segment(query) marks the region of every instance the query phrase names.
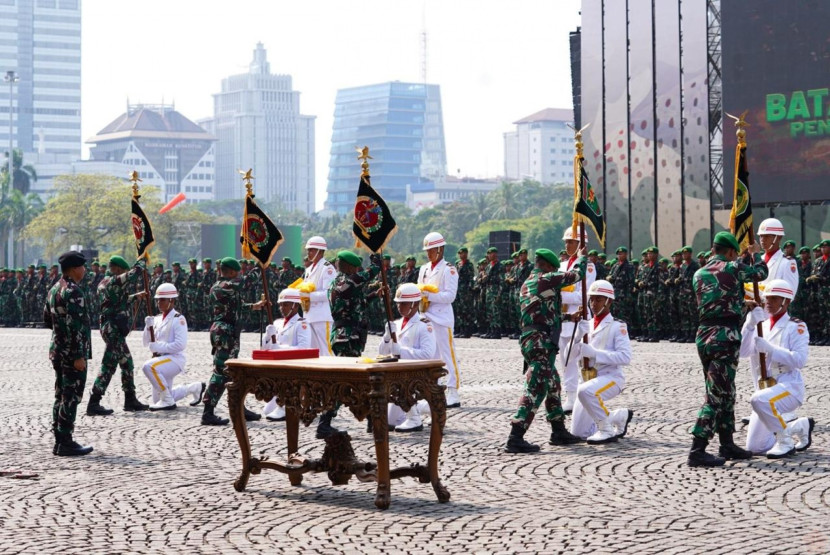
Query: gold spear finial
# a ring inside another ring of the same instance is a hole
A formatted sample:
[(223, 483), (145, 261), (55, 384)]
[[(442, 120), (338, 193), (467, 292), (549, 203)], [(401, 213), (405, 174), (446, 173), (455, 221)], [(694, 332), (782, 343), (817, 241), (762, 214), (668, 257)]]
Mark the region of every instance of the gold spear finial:
[(138, 183), (142, 182), (137, 171), (133, 170), (130, 174), (129, 180), (131, 181), (132, 185), (133, 194), (133, 198), (137, 200), (140, 198), (139, 189)]
[(745, 128), (751, 125), (745, 121), (745, 118), (748, 113), (748, 110), (745, 110), (739, 117), (726, 113), (726, 115), (735, 121), (735, 125), (737, 128), (736, 135), (738, 142), (739, 146), (744, 147), (746, 146), (746, 133)]
[(252, 174), (252, 168), (249, 168), (246, 172), (238, 169), (238, 173), (243, 176), (242, 178), (244, 182), (246, 187), (246, 191), (248, 196), (253, 196), (252, 185), (253, 187), (252, 181), (256, 178)]
[(565, 124), (574, 131), (574, 136), (576, 152), (578, 157), (581, 158), (583, 157), (583, 151), (582, 132), (590, 126), (590, 122), (578, 130), (573, 126), (569, 124)]
[(356, 150), (359, 154), (358, 159), (363, 161), (361, 165), (362, 171), (361, 177), (369, 176), (369, 165), (368, 160), (373, 159), (369, 154), (369, 146), (365, 146), (362, 148), (357, 147)]

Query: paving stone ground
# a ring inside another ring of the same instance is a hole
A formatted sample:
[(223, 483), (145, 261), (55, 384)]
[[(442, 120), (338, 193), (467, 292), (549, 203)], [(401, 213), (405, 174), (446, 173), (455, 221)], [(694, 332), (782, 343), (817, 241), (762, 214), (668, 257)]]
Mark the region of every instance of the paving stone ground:
[[(636, 414), (625, 440), (604, 446), (553, 447), (545, 444), (550, 431), (543, 419), (537, 418), (526, 437), (545, 446), (538, 455), (510, 455), (500, 452), (509, 430), (509, 417), (521, 392), (521, 357), (515, 340), (458, 339), (463, 408), (450, 411), (441, 458), (441, 477), (453, 496), (449, 504), (438, 504), (430, 487), (409, 478), (392, 482), (392, 505), (386, 512), (374, 509), (374, 483), (332, 487), (325, 474), (306, 474), (301, 487), (290, 487), (286, 476), (269, 470), (251, 477), (247, 491), (238, 494), (231, 486), (239, 471), (238, 447), (231, 427), (217, 428), (199, 426), (200, 408), (183, 407), (167, 414), (123, 413), (119, 379), (116, 375), (103, 403), (117, 410), (113, 416), (92, 418), (82, 413), (94, 375), (91, 371), (76, 427), (76, 438), (95, 447), (94, 453), (84, 458), (61, 458), (51, 455), (50, 422), (53, 374), (47, 359), (48, 331), (3, 329), (0, 333), (0, 470), (21, 470), (41, 475), (37, 481), (0, 478), (0, 553), (344, 553), (749, 553), (830, 553), (830, 462), (827, 441), (830, 416), (830, 348), (813, 348), (805, 373), (809, 396), (800, 414), (816, 418), (813, 447), (791, 459), (775, 461), (759, 458), (714, 469), (689, 469), (685, 463), (691, 437), (687, 433), (703, 396), (703, 381), (693, 344), (635, 344), (625, 392), (609, 405), (630, 407)], [(285, 457), (284, 425), (265, 421), (250, 424), (253, 452)], [(428, 433), (390, 436), (393, 466), (425, 459)], [(211, 368), (207, 333), (190, 333), (188, 379), (207, 380)], [(343, 411), (334, 424), (351, 432), (358, 457), (373, 459), (373, 447), (363, 425)], [(742, 362), (738, 382), (738, 415), (748, 414), (751, 389), (747, 364)], [(300, 429), (300, 451), (319, 457), (323, 443), (313, 438), (313, 427)], [(147, 354), (135, 333), (128, 340), (139, 367)], [(104, 346), (96, 334), (91, 367), (97, 372)], [(244, 334), (242, 356), (249, 356), (259, 336)], [(151, 389), (139, 369), (136, 375), (140, 396), (148, 396)], [(262, 405), (249, 397), (248, 406), (259, 411)], [(370, 338), (368, 350), (373, 353), (378, 338)], [(745, 432), (737, 433), (735, 441), (744, 442)], [(228, 413), (224, 398), (219, 413)]]

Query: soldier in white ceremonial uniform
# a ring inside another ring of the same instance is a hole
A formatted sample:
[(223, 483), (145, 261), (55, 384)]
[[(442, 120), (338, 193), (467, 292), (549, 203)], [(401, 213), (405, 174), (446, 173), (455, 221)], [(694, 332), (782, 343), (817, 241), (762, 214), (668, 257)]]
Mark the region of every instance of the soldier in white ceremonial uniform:
[(588, 292), (590, 309), (594, 315), (592, 319), (579, 321), (577, 332), (579, 338), (588, 335), (588, 343), (576, 342), (572, 355), (580, 366), (584, 357), (589, 359), (589, 367), (596, 370), (596, 376), (580, 383), (577, 392), (577, 400), (573, 409), (571, 433), (584, 439), (590, 444), (609, 443), (625, 436), (634, 412), (626, 408), (619, 408), (609, 412), (606, 403), (621, 393), (625, 386), (623, 367), (630, 364), (631, 356), (630, 340), (626, 323), (612, 318), (611, 309), (615, 297), (613, 286), (607, 280), (595, 280)]
[[(566, 394), (562, 407), (565, 413), (571, 413), (576, 402), (579, 379), (579, 371), (576, 357), (571, 353), (567, 364), (565, 364), (574, 331), (575, 322), (563, 321), (559, 342), (559, 362), (558, 367), (562, 369), (561, 373), (563, 382), (562, 387)], [(573, 237), (573, 229), (569, 225), (563, 235), (563, 239), (568, 259), (562, 263), (561, 271), (566, 272), (571, 271), (577, 264), (579, 260), (578, 252), (580, 244), (579, 237)], [(578, 282), (561, 290), (562, 308), (562, 313), (575, 313), (582, 304), (581, 283)], [(596, 278), (596, 271), (594, 263), (588, 262), (585, 273), (586, 286), (590, 289)], [(582, 338), (574, 337), (574, 344)]]
[[(402, 317), (391, 324), (391, 332), (397, 333), (397, 343), (392, 343), (389, 323), (378, 349), (380, 355), (398, 355), (405, 360), (426, 360), (435, 358), (436, 342), (433, 326), (429, 319), (420, 315), (418, 311), (422, 296), (417, 284), (405, 283), (399, 286), (394, 299)], [(414, 432), (423, 430), (422, 416), (430, 412), (428, 403), (424, 400), (420, 400), (406, 414), (399, 406), (392, 403), (388, 404), (388, 423), (390, 428), (398, 432)]]
[[(310, 328), (311, 348), (317, 348), (321, 356), (334, 356), (331, 350), (330, 339), (331, 328), (333, 321), (328, 296), (328, 290), (337, 273), (335, 267), (323, 258), (328, 245), (324, 238), (319, 236), (314, 236), (307, 241), (306, 246), (308, 265), (305, 270), (303, 283), (300, 287), (301, 296), (309, 300), (309, 309), (304, 311), (304, 316)], [(306, 284), (313, 284), (313, 291), (307, 292), (302, 290)]]
[[(156, 289), (155, 297), (160, 314), (146, 317), (142, 343), (151, 350), (153, 356), (143, 364), (143, 371), (152, 387), (153, 404), (148, 408), (152, 411), (171, 410), (176, 408), (176, 402), (188, 395), (194, 396), (190, 406), (197, 406), (200, 402), (206, 386), (204, 382), (194, 382), (174, 387), (173, 383), (176, 376), (185, 371), (188, 330), (186, 319), (174, 307), (178, 292), (173, 284), (163, 283)], [(150, 330), (152, 325), (155, 341), (151, 341)]]
[(435, 358), (444, 361), (448, 374), (446, 382), (447, 409), (460, 407), (459, 389), (461, 378), (453, 341), (454, 315), (452, 305), (456, 297), (459, 277), (455, 266), (444, 261), (444, 250), (446, 243), (442, 235), (436, 232), (426, 234), (423, 243), (423, 249), (427, 254), (429, 261), (420, 268), (417, 282), (424, 294), (426, 309), (423, 314), (432, 324), (436, 342)]
[[(279, 294), (278, 299), (279, 309), (283, 317), (275, 321), (267, 326), (262, 342), (263, 349), (274, 350), (290, 348), (311, 348), (311, 333), (310, 326), (306, 320), (298, 315), (301, 299), (299, 290), (285, 288)], [(276, 396), (265, 405), (263, 412), (268, 421), (285, 421), (285, 408), (277, 403)]]
[[(814, 425), (813, 419), (804, 417), (787, 420), (787, 414), (793, 414), (803, 403), (806, 395), (804, 382), (800, 370), (805, 364), (808, 356), (809, 332), (805, 323), (789, 317), (787, 310), (795, 292), (785, 280), (772, 280), (765, 287), (765, 308), (756, 307), (748, 313), (742, 330), (741, 357), (749, 357), (754, 380), (760, 373), (759, 353), (766, 353), (767, 375), (774, 379), (775, 385), (756, 390), (750, 400), (753, 411), (749, 423), (746, 448), (754, 454), (766, 453), (767, 458), (782, 458), (807, 449), (811, 444), (811, 435)], [(756, 325), (762, 321), (763, 337), (758, 337)]]

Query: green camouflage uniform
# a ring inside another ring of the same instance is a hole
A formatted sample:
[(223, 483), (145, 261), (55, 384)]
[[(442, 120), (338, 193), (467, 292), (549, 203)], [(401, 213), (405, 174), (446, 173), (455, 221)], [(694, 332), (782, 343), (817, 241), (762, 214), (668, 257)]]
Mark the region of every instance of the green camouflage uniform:
[(184, 294), (188, 311), (185, 316), (191, 329), (199, 329), (204, 327), (205, 321), (200, 319), (203, 317), (203, 309), (200, 295), (199, 294), (199, 286), (202, 280), (201, 270), (197, 269), (187, 272), (184, 284)]
[(500, 333), (501, 331), (503, 320), (501, 312), (502, 308), (502, 303), (501, 298), (503, 287), (504, 274), (502, 265), (497, 261), (494, 263), (488, 263), (486, 277), (486, 316), (489, 328), (492, 333)]
[(830, 262), (826, 261), (822, 257), (818, 257), (813, 263), (809, 286), (810, 290), (809, 304), (807, 308), (808, 320), (808, 329), (817, 331), (810, 334), (814, 343), (824, 343), (830, 334), (830, 316), (828, 312), (830, 308)]
[(212, 408), (216, 407), (230, 378), (226, 373), (227, 368), (225, 364), (226, 360), (238, 357), (240, 346), (241, 324), (240, 316), (243, 310), (249, 309), (251, 305), (242, 301), (243, 281), (238, 278), (233, 280), (223, 279), (214, 283), (209, 292), (210, 305), (213, 313), (210, 334), (214, 368), (204, 396), (204, 403)]
[(201, 270), (201, 279), (198, 285), (197, 290), (198, 303), (200, 308), (199, 319), (203, 327), (212, 326), (214, 314), (213, 313), (214, 308), (212, 302), (210, 292), (213, 286), (217, 281), (217, 271), (211, 268), (210, 270)]
[(748, 264), (748, 260), (728, 262), (724, 256), (713, 254), (704, 266), (694, 274), (693, 283), (699, 307), (699, 325), (696, 338), (696, 344), (706, 381), (706, 396), (691, 433), (697, 438), (709, 440), (716, 433), (734, 434), (735, 373), (738, 362), (741, 340), (741, 320), (744, 292), (743, 284), (752, 282), (754, 277), (761, 281), (767, 277), (768, 269), (759, 253), (754, 255), (754, 265)]
[(109, 273), (99, 284), (97, 292), (101, 305), (100, 322), (100, 332), (106, 346), (99, 374), (94, 382), (92, 393), (103, 397), (117, 367), (120, 366), (122, 390), (126, 393), (135, 393), (134, 374), (134, 363), (125, 337), (131, 326), (131, 312), (128, 298), (130, 287), (139, 283), (145, 268), (143, 258), (130, 270), (116, 276)]
[(547, 421), (564, 421), (565, 416), (561, 404), (560, 394), (561, 390), (560, 377), (554, 366), (558, 350), (558, 337), (561, 330), (561, 289), (577, 282), (583, 278), (587, 264), (585, 258), (581, 258), (572, 271), (565, 273), (555, 272), (545, 273), (535, 267), (520, 289), (521, 315), (521, 326), (520, 345), (523, 357), (528, 367), (524, 389), (517, 412), (512, 418), (512, 424), (521, 424), (526, 430), (530, 425), (544, 399)]
[(634, 295), (633, 291), (635, 286), (634, 266), (627, 260), (624, 264), (616, 263), (612, 269), (608, 281), (613, 285), (615, 293), (614, 308), (614, 316), (619, 319), (627, 323), (629, 327), (633, 327)]
[(514, 267), (514, 284), (512, 290), (511, 305), (507, 308), (510, 310), (512, 321), (515, 321), (514, 333), (520, 335), (521, 331), (521, 312), (520, 293), (522, 285), (528, 278), (533, 269), (533, 265), (529, 260), (524, 263), (518, 262)]
[(645, 263), (641, 265), (640, 296), (642, 299), (642, 310), (643, 328), (653, 337), (657, 335), (658, 329), (658, 316), (660, 309), (658, 302), (659, 284), (660, 280), (659, 271), (660, 273), (659, 264), (655, 262), (653, 265)]
[(475, 272), (472, 263), (468, 260), (464, 261), (458, 260), (455, 264), (458, 274), (458, 281), (457, 294), (453, 303), (453, 313), (455, 317), (455, 333), (468, 334), (473, 332), (475, 311), (474, 302), (474, 293), (473, 289)]
[(812, 274), (812, 261), (809, 260), (805, 263), (799, 259), (797, 266), (799, 279), (798, 288), (795, 298), (790, 305), (789, 312), (790, 316), (794, 318), (800, 319), (807, 323), (808, 329), (812, 329), (810, 319), (808, 316), (808, 307), (809, 303), (810, 287), (806, 282), (806, 278)]
[(49, 291), (48, 302), (52, 331), (49, 356), (55, 371), (55, 399), (52, 412), (53, 432), (58, 441), (64, 438), (71, 439), (78, 405), (82, 398), (87, 376), (87, 370), (77, 371), (74, 367), (74, 361), (80, 359), (88, 360), (92, 358), (91, 345), (91, 332), (87, 298), (78, 284), (67, 278), (62, 278)]
[(668, 321), (664, 318), (659, 318), (663, 323), (663, 329), (661, 330), (665, 336), (675, 338), (680, 335), (679, 286), (675, 281), (679, 277), (680, 266), (671, 263), (665, 271), (661, 269), (660, 276), (660, 306), (668, 307), (669, 313), (669, 317)]
[(698, 263), (692, 258), (687, 265), (686, 261), (682, 263), (679, 275), (680, 282), (678, 286), (680, 321), (681, 321), (681, 328), (684, 338), (690, 340), (693, 338), (698, 325), (698, 321), (697, 302), (693, 285), (693, 278), (699, 267)]
[(380, 271), (381, 261), (377, 255), (371, 255), (370, 260), (370, 265), (368, 269), (349, 275), (339, 272), (329, 286), (328, 294), (333, 321), (330, 337), (331, 350), (335, 356), (356, 357), (361, 356), (365, 347), (367, 335), (366, 322), (365, 318), (367, 305), (365, 297), (365, 287)]

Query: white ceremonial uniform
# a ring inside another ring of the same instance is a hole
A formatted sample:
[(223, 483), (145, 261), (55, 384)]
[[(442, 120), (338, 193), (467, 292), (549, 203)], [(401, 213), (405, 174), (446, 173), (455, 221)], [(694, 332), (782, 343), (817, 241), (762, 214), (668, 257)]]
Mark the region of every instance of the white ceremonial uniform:
[[(143, 372), (152, 386), (153, 404), (157, 403), (161, 399), (172, 396), (172, 404), (190, 394), (197, 396), (201, 393), (201, 382), (196, 382), (181, 386), (173, 387), (174, 378), (185, 371), (186, 361), (185, 353), (188, 337), (188, 329), (185, 317), (174, 309), (169, 311), (166, 316), (161, 314), (154, 316), (153, 328), (156, 342), (151, 342), (149, 330), (146, 326), (143, 333), (143, 345), (149, 348), (151, 352), (158, 355), (146, 361), (143, 366)], [(168, 405), (171, 400), (167, 399)]]
[(310, 309), (303, 315), (311, 328), (311, 348), (318, 348), (321, 356), (333, 356), (330, 344), (330, 333), (333, 320), (328, 297), (329, 284), (336, 278), (336, 271), (334, 266), (321, 257), (320, 259), (306, 268), (303, 280), (314, 283), (316, 289), (309, 294), (310, 300)]
[(456, 268), (442, 259), (434, 267), (429, 261), (420, 268), (418, 284), (428, 284), (436, 286), (440, 292), (436, 293), (426, 292), (430, 304), (424, 316), (431, 322), (435, 334), (436, 352), (430, 357), (443, 360), (448, 372), (446, 384), (448, 388), (458, 389), (460, 385), (460, 370), (454, 349), (453, 340), (454, 315), (452, 305), (456, 297), (458, 284), (458, 274)]
[[(794, 294), (797, 293), (799, 282), (799, 277), (796, 259), (785, 257), (783, 251), (779, 249), (770, 257), (767, 263), (768, 271), (768, 275), (766, 279), (758, 282), (759, 286), (759, 291), (763, 299), (765, 287), (771, 280), (779, 279), (786, 281), (792, 290)], [(750, 300), (754, 300), (753, 283), (748, 283), (744, 285), (745, 289), (745, 299)]]
[[(776, 442), (775, 434), (792, 425), (785, 418), (785, 414), (794, 412), (803, 404), (806, 393), (800, 369), (805, 365), (808, 355), (809, 334), (806, 324), (798, 320), (793, 320), (786, 312), (772, 327), (770, 318), (763, 322), (763, 337), (777, 349), (766, 356), (768, 376), (774, 377), (777, 382), (776, 386), (755, 391), (750, 400), (753, 410), (748, 427), (746, 449), (756, 454), (770, 450)], [(751, 325), (748, 317), (742, 329), (742, 340), (740, 354), (742, 358), (749, 357), (753, 380), (756, 384), (760, 375), (760, 365), (758, 353), (754, 341), (757, 334), (756, 326)], [(799, 417), (795, 422), (808, 419)]]
[[(311, 333), (310, 326), (305, 318), (301, 318), (297, 313), (289, 319), (282, 318), (275, 320), (273, 324), (276, 329), (276, 344), (271, 343), (271, 338), (268, 334), (263, 337), (262, 344), (263, 348), (267, 350), (277, 350), (283, 348), (311, 348)], [(263, 412), (267, 415), (272, 415), (277, 408), (277, 401), (275, 396), (265, 406)], [(284, 409), (281, 409), (274, 417), (284, 417)]]
[[(404, 318), (395, 321), (395, 326), (400, 354), (400, 358), (404, 360), (427, 360), (435, 358), (436, 338), (433, 327), (432, 322), (427, 318), (416, 315), (404, 324)], [(396, 404), (388, 403), (388, 425), (392, 427), (399, 426), (405, 421), (407, 414)], [(383, 355), (388, 355), (392, 353), (392, 342), (381, 341), (378, 347), (378, 354)], [(418, 401), (416, 410), (422, 415), (429, 414), (430, 410), (428, 404), (425, 400)]]
[[(596, 359), (594, 365), (597, 371), (597, 377), (587, 382), (579, 383), (577, 397), (572, 416), (571, 433), (584, 439), (592, 435), (597, 429), (597, 423), (609, 418), (618, 431), (622, 431), (628, 419), (628, 409), (622, 408), (609, 412), (605, 403), (620, 394), (625, 386), (625, 376), (622, 367), (630, 364), (631, 358), (630, 340), (626, 323), (614, 319), (609, 312), (597, 325), (591, 319), (591, 331), (589, 335), (589, 344), (596, 350)], [(580, 349), (575, 349), (572, 358), (581, 363)]]
[[(579, 372), (576, 358), (572, 353), (566, 366), (565, 362), (572, 335), (576, 324), (572, 322), (562, 322), (562, 326), (559, 341), (558, 365), (562, 379), (562, 388), (568, 395), (568, 400), (573, 401), (572, 395), (576, 393), (579, 382)], [(582, 304), (581, 282), (577, 282), (573, 285), (567, 287), (561, 291), (562, 303), (562, 312), (575, 313)], [(587, 291), (596, 279), (595, 265), (591, 262), (587, 262), (585, 273)], [(580, 258), (578, 255), (566, 261), (560, 271), (566, 272), (574, 269), (578, 264)], [(575, 343), (582, 338), (574, 338)]]

